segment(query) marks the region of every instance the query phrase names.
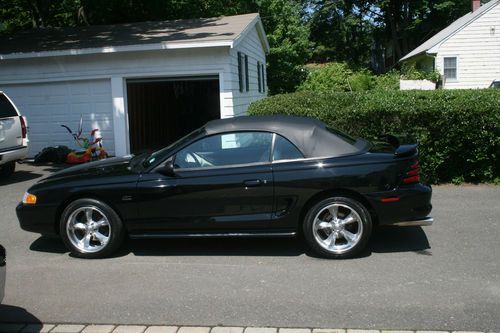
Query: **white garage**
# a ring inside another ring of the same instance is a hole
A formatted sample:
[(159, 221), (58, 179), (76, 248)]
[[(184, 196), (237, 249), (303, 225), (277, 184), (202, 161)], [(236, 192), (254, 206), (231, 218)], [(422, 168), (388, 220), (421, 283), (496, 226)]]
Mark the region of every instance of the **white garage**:
[(82, 115), (85, 134), (98, 127), (105, 147), (111, 155), (123, 155), (166, 145), (209, 120), (244, 115), (250, 103), (266, 96), (266, 54), (269, 48), (263, 27), (258, 13), (234, 16), (206, 19), (137, 23), (132, 24), (32, 31), (9, 37), (0, 37), (0, 89), (8, 94), (28, 120), (30, 141), (29, 157), (33, 156), (45, 147), (59, 145), (74, 147), (73, 139), (61, 125), (66, 125), (75, 130)]

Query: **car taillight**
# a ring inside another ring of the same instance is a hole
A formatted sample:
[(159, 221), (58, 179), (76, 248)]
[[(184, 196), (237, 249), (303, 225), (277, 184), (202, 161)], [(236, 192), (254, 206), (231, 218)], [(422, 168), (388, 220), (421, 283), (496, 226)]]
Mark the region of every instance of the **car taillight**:
[(27, 135), (27, 129), (25, 120), (23, 116), (20, 116), (20, 120), (22, 132), (22, 138), (25, 139), (26, 139)]
[(417, 161), (411, 165), (409, 170), (407, 171), (405, 176), (403, 179), (403, 183), (407, 184), (416, 183), (420, 182), (420, 166), (418, 161)]

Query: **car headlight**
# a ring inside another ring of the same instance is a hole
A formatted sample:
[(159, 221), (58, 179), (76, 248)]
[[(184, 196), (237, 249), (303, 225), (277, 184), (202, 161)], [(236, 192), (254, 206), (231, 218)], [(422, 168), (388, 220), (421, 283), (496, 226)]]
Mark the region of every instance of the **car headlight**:
[(27, 192), (23, 195), (22, 203), (28, 205), (32, 205), (36, 204), (37, 198), (36, 196)]

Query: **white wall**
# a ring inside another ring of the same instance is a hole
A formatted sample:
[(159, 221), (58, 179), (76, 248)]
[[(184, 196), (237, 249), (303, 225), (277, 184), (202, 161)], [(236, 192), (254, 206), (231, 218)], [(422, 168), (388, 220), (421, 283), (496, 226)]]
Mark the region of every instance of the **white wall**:
[[(232, 92), (232, 101), (231, 96), (227, 96), (228, 102), (232, 104), (235, 116), (238, 116), (246, 114), (249, 105), (253, 102), (266, 97), (268, 90), (266, 85), (265, 92), (258, 92), (258, 79), (257, 62), (263, 63), (265, 67), (266, 61), (266, 56), (262, 44), (255, 27), (254, 27), (240, 44), (236, 47), (230, 50), (230, 70), (231, 74), (229, 80)], [(239, 87), (238, 65), (238, 61), (237, 57), (239, 51), (248, 56), (249, 76), (249, 91), (240, 92)], [(265, 81), (267, 86), (267, 69), (265, 69), (265, 73), (266, 77)]]
[(436, 61), (436, 66), (440, 73), (443, 74), (443, 58), (457, 56), (457, 80), (453, 81), (447, 80), (444, 89), (487, 88), (493, 80), (500, 79), (500, 4), (498, 4), (440, 45)]

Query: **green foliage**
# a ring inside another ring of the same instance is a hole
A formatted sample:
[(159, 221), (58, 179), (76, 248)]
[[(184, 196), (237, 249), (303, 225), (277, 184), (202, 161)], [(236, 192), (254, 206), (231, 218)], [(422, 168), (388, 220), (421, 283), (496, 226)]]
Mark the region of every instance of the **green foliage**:
[(372, 36), (374, 28), (372, 22), (368, 21), (369, 7), (361, 5), (361, 1), (357, 0), (310, 0), (306, 2), (307, 12), (311, 14), (309, 20), (311, 27), (311, 39), (315, 44), (313, 56), (312, 60), (316, 62), (348, 62), (351, 66), (362, 67), (366, 67), (370, 65), (370, 52), (373, 42)]
[(367, 70), (359, 70), (361, 71), (354, 72), (348, 79), (350, 86), (350, 87), (352, 91), (365, 91), (374, 89), (375, 87), (376, 80), (374, 75), (372, 74)]
[(393, 70), (385, 74), (375, 76), (375, 80), (374, 89), (377, 90), (388, 91), (392, 91), (399, 90), (400, 88), (400, 75), (399, 71)]
[(305, 73), (303, 66), (311, 56), (312, 45), (309, 39), (309, 26), (301, 18), (301, 9), (297, 1), (289, 0), (260, 0), (259, 5), (259, 10), (262, 17), (271, 49), (268, 57), (268, 70), (267, 77), (270, 94), (275, 94), (295, 91), (305, 78)]
[(401, 78), (407, 80), (428, 80), (433, 82), (437, 82), (440, 78), (440, 74), (438, 71), (434, 70), (430, 72), (427, 72), (422, 70), (418, 70), (415, 66), (414, 64), (404, 64), (401, 71), (402, 73)]
[(306, 79), (298, 89), (300, 91), (335, 92), (378, 90), (399, 90), (399, 73), (396, 71), (392, 71), (386, 74), (380, 75), (375, 75), (365, 69), (354, 71), (345, 63), (337, 63), (333, 62), (317, 67), (312, 67), (309, 74)]
[(346, 63), (331, 63), (311, 71), (304, 83), (297, 89), (301, 91), (321, 91), (325, 92), (330, 91), (350, 91), (351, 89), (349, 81), (349, 78), (353, 73)]
[(381, 134), (388, 133), (399, 135), (403, 137), (412, 137), (415, 142), (419, 143), (420, 159), (425, 180), (433, 183), (452, 182), (497, 182), (500, 177), (500, 91), (492, 90), (474, 90), (400, 91), (334, 92), (302, 92), (273, 96), (251, 104), (249, 111), (250, 115), (283, 114), (314, 117), (320, 119), (330, 125), (353, 135), (373, 140)]

